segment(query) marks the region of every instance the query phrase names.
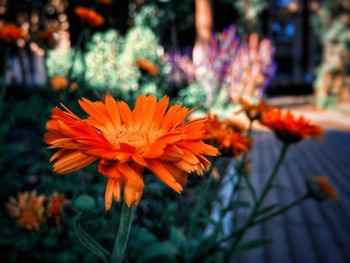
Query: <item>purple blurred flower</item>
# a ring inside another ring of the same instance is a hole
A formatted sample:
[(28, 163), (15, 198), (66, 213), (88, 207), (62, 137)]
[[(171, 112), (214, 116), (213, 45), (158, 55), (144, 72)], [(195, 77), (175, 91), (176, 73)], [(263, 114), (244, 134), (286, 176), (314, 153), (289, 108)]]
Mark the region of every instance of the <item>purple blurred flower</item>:
[(193, 83), (195, 80), (195, 70), (192, 61), (191, 55), (191, 51), (187, 48), (183, 54), (180, 53), (180, 51), (174, 50), (168, 52), (168, 62), (170, 66), (170, 71), (167, 77), (168, 82), (177, 86), (182, 86), (184, 85)]

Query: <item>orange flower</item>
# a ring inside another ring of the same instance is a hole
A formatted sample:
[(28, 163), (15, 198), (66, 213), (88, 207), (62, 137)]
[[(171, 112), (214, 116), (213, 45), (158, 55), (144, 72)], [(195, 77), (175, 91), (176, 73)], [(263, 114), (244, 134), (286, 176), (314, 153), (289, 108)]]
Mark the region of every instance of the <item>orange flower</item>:
[(54, 36), (55, 30), (51, 29), (50, 29), (43, 31), (39, 31), (38, 33), (38, 37), (45, 43), (50, 46), (53, 46), (55, 42)]
[(209, 115), (208, 117), (210, 121), (207, 126), (207, 139), (212, 142), (213, 145), (217, 145), (220, 151), (221, 151), (225, 154), (236, 157), (243, 153), (250, 151), (252, 142), (252, 139), (237, 133), (237, 130), (242, 130), (244, 126), (238, 126), (236, 121), (232, 120), (228, 120), (220, 121), (217, 115)]
[(252, 139), (250, 138), (234, 132), (235, 131), (230, 131), (222, 138), (219, 146), (219, 150), (224, 153), (226, 153), (235, 157), (236, 157), (251, 150)]
[(329, 199), (338, 199), (337, 193), (336, 191), (330, 183), (327, 177), (323, 176), (314, 176), (312, 177), (308, 177), (306, 180), (306, 185), (309, 191), (309, 195), (319, 201), (323, 201)]
[(104, 4), (112, 4), (112, 0), (98, 0), (99, 3)]
[(49, 218), (54, 218), (57, 227), (60, 228), (61, 226), (61, 217), (62, 209), (64, 205), (69, 203), (69, 202), (64, 196), (64, 195), (58, 193), (54, 193), (50, 198), (47, 207), (47, 214)]
[(40, 226), (44, 223), (46, 219), (44, 213), (44, 206), (43, 204), (45, 200), (45, 195), (37, 195), (35, 191), (30, 192), (19, 193), (17, 199), (10, 197), (10, 198), (6, 205), (7, 209), (9, 213), (13, 218), (17, 219), (17, 225), (23, 228), (30, 230), (39, 230)]
[(135, 63), (140, 69), (145, 71), (146, 72), (150, 75), (154, 76), (158, 74), (160, 70), (159, 67), (152, 63), (148, 60), (144, 59), (136, 59)]
[(295, 143), (303, 139), (312, 138), (319, 138), (323, 135), (323, 131), (321, 127), (312, 123), (308, 120), (302, 116), (296, 117), (292, 112), (288, 111), (282, 111), (278, 109), (272, 109), (265, 112), (262, 117), (262, 123), (267, 126), (274, 131), (277, 137), (281, 140), (286, 143)]
[(75, 172), (99, 159), (99, 172), (108, 178), (105, 195), (105, 208), (109, 211), (113, 199), (120, 200), (121, 188), (124, 184), (124, 198), (128, 206), (137, 205), (142, 195), (144, 186), (142, 174), (145, 167), (171, 188), (180, 193), (187, 178), (186, 174), (194, 172), (201, 175), (204, 169), (208, 169), (210, 164), (204, 155), (214, 156), (218, 155), (217, 149), (204, 143), (206, 119), (194, 120), (184, 123), (184, 119), (193, 111), (178, 105), (171, 106), (168, 110), (169, 97), (164, 97), (158, 102), (155, 96), (141, 96), (137, 99), (133, 112), (124, 101), (117, 102), (110, 96), (106, 96), (104, 102), (92, 102), (84, 98), (78, 102), (83, 110), (90, 116), (86, 119), (81, 119), (72, 112), (62, 105), (65, 110), (56, 108), (52, 110), (52, 115), (46, 126), (49, 132), (43, 138), (51, 147), (60, 149), (51, 157), (50, 162), (54, 161), (54, 171), (61, 174)]
[(68, 87), (69, 81), (64, 76), (56, 75), (57, 76), (53, 76), (50, 80), (50, 82), (52, 89), (56, 91), (66, 89)]
[(241, 121), (237, 119), (225, 119), (223, 122), (227, 127), (232, 129), (236, 132), (238, 133), (242, 133), (248, 130), (245, 124)]
[(0, 27), (0, 39), (6, 42), (14, 42), (25, 35), (25, 34), (22, 30), (14, 24), (12, 23), (6, 23)]
[(91, 9), (80, 6), (79, 6), (75, 8), (75, 12), (80, 18), (83, 22), (85, 22), (91, 26), (99, 26), (103, 25), (105, 21), (103, 17), (98, 13), (95, 11)]
[(249, 119), (251, 120), (249, 121), (260, 120), (263, 113), (269, 108), (266, 104), (265, 101), (261, 100), (258, 104), (252, 104), (243, 98), (241, 97), (239, 100), (239, 104), (240, 102), (242, 109), (238, 112), (244, 111)]
[(332, 186), (329, 181), (327, 177), (323, 176), (315, 176), (315, 180), (316, 184), (322, 192), (325, 195), (326, 199), (336, 199), (337, 197), (337, 193), (335, 189)]

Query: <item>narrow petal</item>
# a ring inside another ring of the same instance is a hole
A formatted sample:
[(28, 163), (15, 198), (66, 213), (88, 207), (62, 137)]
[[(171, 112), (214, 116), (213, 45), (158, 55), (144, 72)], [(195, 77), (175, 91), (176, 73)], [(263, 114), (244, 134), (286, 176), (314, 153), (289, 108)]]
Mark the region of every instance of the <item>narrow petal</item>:
[(181, 184), (179, 184), (172, 174), (159, 162), (153, 160), (149, 160), (147, 161), (148, 165), (147, 168), (153, 173), (161, 180), (175, 191), (179, 193), (183, 192), (182, 191), (182, 187)]
[(97, 158), (89, 156), (88, 156), (77, 151), (74, 151), (63, 156), (58, 160), (55, 163), (53, 167), (54, 167), (54, 171), (60, 174), (64, 174), (76, 171), (87, 166), (97, 160)]
[(110, 210), (112, 204), (113, 196), (116, 180), (112, 179), (113, 178), (108, 178), (108, 181), (106, 186), (105, 195), (105, 209), (106, 211)]
[(120, 201), (121, 193), (121, 180), (114, 180), (116, 181), (114, 187), (114, 199), (119, 202)]

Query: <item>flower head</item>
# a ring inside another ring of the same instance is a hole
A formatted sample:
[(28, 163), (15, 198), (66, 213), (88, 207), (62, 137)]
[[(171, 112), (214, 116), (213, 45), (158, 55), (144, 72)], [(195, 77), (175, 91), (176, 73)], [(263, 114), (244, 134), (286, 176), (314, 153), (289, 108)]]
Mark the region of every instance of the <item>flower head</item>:
[(261, 100), (259, 103), (255, 104), (250, 103), (250, 102), (245, 99), (241, 97), (240, 99), (239, 97), (239, 102), (242, 108), (241, 111), (245, 112), (250, 121), (259, 120), (261, 119), (262, 115), (265, 111), (269, 109), (270, 108), (266, 105), (265, 101)]
[(136, 59), (135, 62), (138, 67), (142, 70), (143, 70), (149, 74), (149, 75), (154, 76), (158, 74), (160, 70), (158, 69), (160, 68), (148, 60), (144, 59)]
[(323, 131), (321, 127), (317, 125), (312, 123), (308, 120), (301, 116), (297, 116), (289, 111), (284, 111), (277, 109), (272, 109), (265, 112), (262, 117), (262, 123), (267, 126), (274, 131), (277, 137), (281, 140), (286, 143), (295, 143), (303, 139), (312, 138), (321, 138), (323, 134)]
[(61, 224), (61, 219), (62, 209), (64, 205), (69, 203), (69, 202), (65, 197), (64, 195), (58, 193), (54, 193), (49, 199), (48, 201), (47, 208), (47, 214), (49, 218), (53, 218), (55, 221), (58, 228), (60, 228)]
[(209, 122), (207, 125), (207, 138), (211, 143), (219, 148), (219, 150), (225, 154), (236, 157), (243, 153), (250, 151), (252, 142), (251, 138), (242, 135), (238, 132), (245, 130), (243, 125), (236, 121), (230, 119), (222, 121), (215, 115), (209, 115)]
[(80, 18), (83, 22), (85, 22), (91, 26), (99, 26), (103, 25), (105, 21), (102, 15), (91, 9), (80, 6), (79, 6), (75, 8), (75, 12)]
[(323, 201), (329, 199), (337, 199), (337, 193), (336, 191), (330, 183), (327, 177), (323, 176), (313, 176), (315, 177), (311, 177), (307, 178), (307, 186), (309, 190), (310, 195), (316, 199), (320, 201)]
[(54, 38), (55, 30), (52, 28), (42, 31), (39, 31), (38, 34), (39, 39), (46, 44), (50, 46), (53, 46), (55, 42), (55, 36)]
[(98, 0), (98, 3), (103, 4), (112, 4), (112, 1), (114, 0)]
[(66, 89), (68, 87), (69, 83), (68, 78), (67, 80), (64, 76), (56, 75), (57, 76), (53, 76), (50, 80), (50, 82), (52, 89), (56, 91)]
[(39, 195), (34, 191), (31, 192), (23, 192), (18, 194), (17, 199), (10, 197), (9, 201), (7, 202), (6, 207), (10, 215), (17, 220), (17, 225), (23, 228), (30, 230), (39, 230), (40, 226), (46, 221), (45, 215), (45, 211), (44, 207), (45, 195)]
[(103, 102), (92, 102), (84, 98), (78, 102), (83, 110), (89, 115), (87, 119), (81, 119), (72, 112), (63, 106), (64, 110), (53, 108), (51, 119), (46, 124), (48, 132), (43, 139), (53, 148), (60, 149), (51, 157), (50, 161), (54, 161), (54, 171), (61, 174), (77, 171), (97, 160), (99, 161), (99, 172), (108, 178), (105, 195), (105, 210), (111, 209), (112, 199), (119, 200), (122, 186), (123, 188), (124, 198), (128, 206), (137, 205), (142, 195), (144, 186), (143, 179), (143, 171), (145, 167), (175, 191), (180, 193), (187, 178), (186, 174), (193, 173), (201, 174), (211, 165), (204, 155), (214, 156), (218, 155), (218, 150), (202, 141), (205, 137), (206, 119), (194, 120), (185, 123), (184, 119), (193, 111), (178, 105), (171, 106), (168, 110), (169, 97), (164, 97), (158, 102), (155, 96), (141, 96), (137, 99), (133, 112), (125, 102), (121, 101), (117, 102), (110, 96), (106, 96)]
[(15, 24), (11, 23), (5, 23), (4, 25), (0, 26), (0, 39), (6, 42), (14, 42), (25, 35), (25, 33), (18, 27)]

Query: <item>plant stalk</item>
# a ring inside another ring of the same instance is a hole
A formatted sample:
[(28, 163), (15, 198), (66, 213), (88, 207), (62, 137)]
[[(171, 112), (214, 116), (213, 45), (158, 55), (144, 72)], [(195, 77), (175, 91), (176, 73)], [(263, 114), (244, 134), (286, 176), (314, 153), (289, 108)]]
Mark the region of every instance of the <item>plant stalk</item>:
[(120, 220), (119, 226), (116, 238), (114, 244), (112, 253), (111, 258), (111, 263), (121, 263), (123, 259), (125, 250), (127, 245), (130, 231), (131, 228), (133, 212), (134, 208), (133, 206), (129, 207), (127, 205), (125, 201), (124, 201), (122, 206), (122, 210)]
[(278, 160), (277, 160), (272, 172), (268, 179), (268, 180), (263, 189), (263, 191), (261, 195), (255, 204), (247, 220), (242, 228), (238, 233), (235, 241), (232, 248), (225, 256), (225, 261), (228, 261), (230, 258), (236, 251), (240, 242), (244, 236), (249, 227), (253, 224), (255, 216), (270, 190), (272, 186), (272, 184), (277, 175), (279, 169), (285, 156), (289, 146), (289, 144), (283, 144), (282, 147)]
[(274, 212), (273, 212), (266, 216), (259, 219), (253, 221), (252, 225), (254, 225), (259, 224), (268, 220), (274, 217), (284, 213), (291, 209), (292, 208), (302, 203), (309, 198), (310, 198), (310, 195), (307, 193), (289, 204), (286, 206)]

